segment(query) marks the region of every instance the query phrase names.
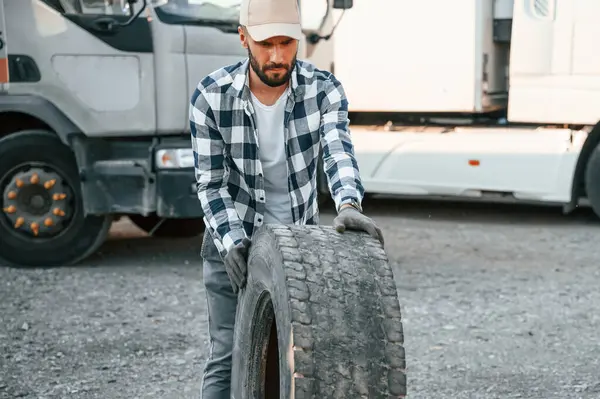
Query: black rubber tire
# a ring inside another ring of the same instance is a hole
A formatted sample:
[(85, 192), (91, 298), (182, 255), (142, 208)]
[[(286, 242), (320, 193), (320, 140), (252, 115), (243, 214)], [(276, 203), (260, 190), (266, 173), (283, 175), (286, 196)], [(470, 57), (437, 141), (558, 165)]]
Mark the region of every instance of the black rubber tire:
[(585, 174), (585, 187), (588, 199), (595, 214), (600, 218), (600, 145), (598, 145), (591, 154), (587, 162)]
[[(57, 237), (41, 241), (33, 239), (24, 239), (7, 230), (9, 225), (0, 220), (0, 263), (26, 267), (49, 267), (71, 265), (79, 262), (96, 251), (105, 240), (112, 223), (112, 216), (90, 216), (84, 217), (80, 181), (75, 158), (71, 150), (61, 142), (59, 138), (51, 132), (36, 130), (29, 130), (10, 135), (0, 140), (0, 179), (16, 165), (27, 162), (45, 162), (60, 170), (74, 193), (76, 205), (71, 225)], [(0, 187), (0, 193), (4, 192), (4, 187)]]
[[(202, 218), (194, 218), (192, 219), (166, 219), (152, 234), (151, 236), (163, 238), (183, 238), (199, 236), (205, 232), (205, 225)], [(160, 223), (161, 218), (155, 215), (144, 216), (142, 215), (128, 215), (129, 219), (138, 227), (147, 233), (152, 232), (156, 225)]]
[(263, 226), (254, 236), (249, 255), (247, 284), (240, 293), (235, 325), (232, 376), (232, 396), (238, 399), (265, 398), (377, 398), (404, 397), (406, 393), (406, 366), (401, 312), (392, 271), (381, 245), (365, 233), (349, 231), (342, 234), (327, 226)]

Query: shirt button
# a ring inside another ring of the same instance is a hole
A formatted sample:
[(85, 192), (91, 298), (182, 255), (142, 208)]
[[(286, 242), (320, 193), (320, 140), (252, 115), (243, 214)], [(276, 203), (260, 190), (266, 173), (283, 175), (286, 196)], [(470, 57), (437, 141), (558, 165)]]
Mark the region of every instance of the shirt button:
[(260, 201), (264, 201), (264, 197), (260, 197)]

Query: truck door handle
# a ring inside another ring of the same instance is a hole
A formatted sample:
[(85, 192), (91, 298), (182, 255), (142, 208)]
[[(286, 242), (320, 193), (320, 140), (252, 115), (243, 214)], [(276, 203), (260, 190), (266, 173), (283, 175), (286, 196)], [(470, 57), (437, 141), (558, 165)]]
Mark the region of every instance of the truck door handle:
[(120, 25), (117, 20), (107, 17), (101, 17), (93, 21), (91, 25), (94, 30), (105, 33), (112, 32), (116, 31), (117, 27)]

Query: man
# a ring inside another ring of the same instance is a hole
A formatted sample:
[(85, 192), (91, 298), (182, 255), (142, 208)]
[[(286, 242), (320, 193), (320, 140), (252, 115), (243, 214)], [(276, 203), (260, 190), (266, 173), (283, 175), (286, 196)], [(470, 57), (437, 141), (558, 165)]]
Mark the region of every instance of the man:
[(364, 193), (348, 130), (347, 101), (342, 87), (332, 74), (317, 69), (309, 63), (296, 60), (298, 43), (302, 35), (297, 0), (244, 0), (241, 9), (239, 34), (242, 46), (248, 50), (248, 59), (213, 72), (200, 82), (191, 99), (190, 118), (199, 199), (205, 214), (206, 232), (202, 246), (203, 276), (207, 294), (210, 342), (210, 351), (202, 382), (203, 399), (229, 398), (234, 323), (238, 293), (246, 281), (248, 251), (254, 231), (264, 223), (291, 224), (319, 224), (316, 183), (316, 167), (322, 143), (325, 170), (338, 213), (333, 224), (339, 232), (350, 229), (367, 231), (383, 243), (381, 231), (371, 219), (362, 214), (361, 203)]

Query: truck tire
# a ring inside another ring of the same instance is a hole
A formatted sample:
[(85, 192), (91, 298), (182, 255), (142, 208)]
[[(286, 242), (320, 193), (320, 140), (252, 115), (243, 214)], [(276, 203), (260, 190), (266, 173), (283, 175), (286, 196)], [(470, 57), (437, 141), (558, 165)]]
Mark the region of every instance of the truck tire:
[(585, 186), (587, 197), (594, 212), (600, 218), (600, 145), (598, 145), (591, 154), (587, 162), (585, 174)]
[(262, 226), (253, 238), (249, 254), (247, 283), (240, 292), (235, 326), (232, 371), (232, 397), (237, 399), (264, 398), (375, 398), (404, 397), (406, 393), (405, 353), (401, 312), (392, 271), (380, 243), (366, 234), (350, 231), (340, 234), (326, 226)]
[(162, 218), (155, 215), (146, 216), (138, 215), (129, 215), (129, 219), (139, 228), (155, 237), (170, 238), (182, 238), (193, 237), (201, 235), (205, 229), (205, 225), (202, 218), (182, 219), (166, 219), (161, 223)]
[(0, 139), (0, 263), (28, 267), (71, 265), (80, 261), (96, 251), (106, 238), (112, 222), (112, 216), (84, 216), (79, 176), (76, 161), (73, 152), (51, 132), (36, 130), (27, 130)]

